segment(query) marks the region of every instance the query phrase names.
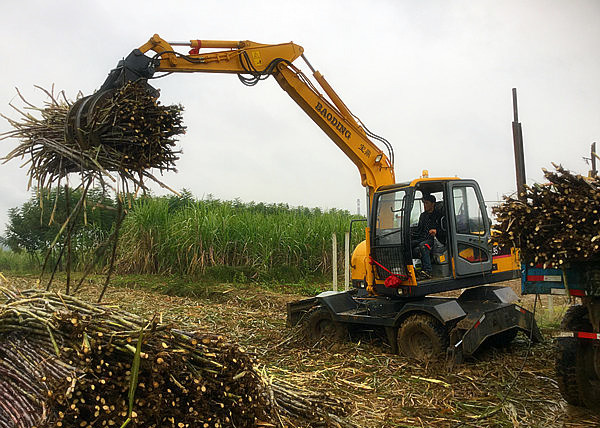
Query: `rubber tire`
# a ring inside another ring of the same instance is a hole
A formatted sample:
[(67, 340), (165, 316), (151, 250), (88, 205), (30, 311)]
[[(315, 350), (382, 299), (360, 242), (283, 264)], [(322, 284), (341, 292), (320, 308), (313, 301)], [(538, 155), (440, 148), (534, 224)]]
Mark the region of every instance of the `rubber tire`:
[(561, 322), (561, 329), (568, 331), (580, 331), (591, 332), (592, 328), (589, 319), (588, 308), (580, 304), (576, 304), (578, 305), (573, 305), (568, 308)]
[(577, 383), (579, 387), (579, 397), (582, 405), (590, 409), (600, 413), (600, 347), (592, 341), (586, 340), (579, 340), (577, 345), (576, 368), (576, 373)]
[(424, 362), (437, 360), (445, 356), (449, 343), (449, 336), (446, 328), (436, 319), (429, 315), (423, 314), (414, 314), (405, 319), (400, 326), (398, 330), (398, 346), (401, 353), (408, 357)]
[(307, 337), (313, 340), (324, 340), (329, 342), (342, 341), (346, 339), (348, 335), (348, 330), (346, 326), (333, 320), (331, 312), (326, 308), (322, 306), (317, 306), (309, 311), (306, 316), (304, 326)]
[(576, 371), (577, 339), (573, 337), (557, 338), (555, 350), (556, 354), (555, 359), (555, 371), (556, 377), (561, 394), (567, 403), (577, 406), (581, 405), (581, 401), (579, 393)]
[(495, 348), (504, 348), (509, 346), (518, 334), (518, 328), (512, 328), (514, 329), (507, 330), (492, 336), (487, 339), (487, 343), (491, 346)]

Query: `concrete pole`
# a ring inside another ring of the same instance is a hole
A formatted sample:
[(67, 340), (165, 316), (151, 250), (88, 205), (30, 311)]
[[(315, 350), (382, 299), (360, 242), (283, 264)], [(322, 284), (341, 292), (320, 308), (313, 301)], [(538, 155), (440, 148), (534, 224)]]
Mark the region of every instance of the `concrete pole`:
[(337, 282), (337, 238), (335, 233), (333, 233), (332, 236), (332, 265), (333, 279), (332, 277), (333, 285), (333, 291), (338, 291)]
[(349, 290), (350, 278), (350, 233), (346, 231), (345, 236), (345, 256), (344, 279), (344, 290), (347, 291)]

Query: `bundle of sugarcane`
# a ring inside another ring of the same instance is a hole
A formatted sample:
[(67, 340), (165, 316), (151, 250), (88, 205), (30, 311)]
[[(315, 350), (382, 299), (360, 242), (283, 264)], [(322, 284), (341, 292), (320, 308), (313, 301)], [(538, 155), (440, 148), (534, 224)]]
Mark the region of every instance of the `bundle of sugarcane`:
[(531, 264), (541, 264), (547, 267), (562, 267), (566, 262), (590, 260), (600, 255), (600, 179), (590, 178), (575, 174), (554, 163), (555, 171), (543, 170), (547, 183), (527, 186), (521, 200), (516, 197), (505, 197), (504, 203), (492, 209), (498, 222), (497, 229), (502, 233), (497, 239), (499, 244), (518, 247), (521, 252), (521, 259)]
[[(13, 129), (1, 135), (2, 139), (13, 137), (20, 140), (20, 144), (6, 156), (5, 161), (24, 156), (30, 164), (29, 170), (30, 182), (36, 181), (39, 188), (44, 188), (70, 173), (81, 173), (87, 177), (94, 176), (101, 180), (115, 172), (124, 180), (130, 180), (138, 186), (143, 187), (145, 178), (161, 183), (149, 170), (156, 169), (162, 171), (174, 171), (179, 152), (175, 149), (176, 137), (186, 132), (182, 122), (182, 107), (177, 105), (163, 106), (147, 90), (144, 82), (131, 82), (117, 90), (104, 92), (80, 99), (74, 103), (69, 102), (64, 95), (60, 101), (52, 92), (45, 91), (49, 99), (41, 109), (21, 98), (26, 104), (26, 109), (16, 109), (21, 115), (20, 121), (5, 117)], [(40, 116), (33, 115), (26, 110), (38, 112)]]
[(6, 300), (0, 307), (0, 428), (113, 426), (164, 427), (212, 427), (282, 426), (280, 416), (343, 427), (343, 422), (334, 413), (344, 412), (342, 402), (329, 398), (324, 401), (325, 409), (316, 407), (313, 394), (294, 390), (290, 384), (272, 382), (256, 368), (254, 360), (238, 346), (227, 342), (223, 337), (206, 333), (193, 333), (173, 328), (153, 320), (149, 322), (139, 317), (104, 305), (90, 304), (70, 296), (36, 290), (18, 292), (0, 288)]

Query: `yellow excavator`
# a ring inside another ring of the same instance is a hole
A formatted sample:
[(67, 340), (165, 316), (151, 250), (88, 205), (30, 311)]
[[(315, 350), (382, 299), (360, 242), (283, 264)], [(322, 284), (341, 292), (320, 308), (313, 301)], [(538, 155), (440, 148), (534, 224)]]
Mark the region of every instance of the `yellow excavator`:
[[(368, 205), (364, 240), (354, 249), (351, 260), (352, 290), (342, 292), (327, 292), (288, 305), (288, 325), (303, 321), (312, 335), (343, 336), (355, 328), (382, 328), (393, 350), (418, 359), (427, 359), (448, 351), (458, 358), (471, 355), (485, 342), (505, 344), (513, 339), (520, 329), (536, 340), (542, 339), (531, 313), (515, 303), (517, 297), (510, 287), (481, 286), (520, 277), (518, 253), (514, 249), (497, 247), (490, 243), (491, 225), (480, 188), (476, 181), (453, 177), (431, 178), (424, 172), (423, 177), (398, 183), (395, 179), (393, 148), (389, 142), (373, 133), (353, 114), (320, 73), (316, 71), (304, 55), (302, 47), (294, 43), (264, 44), (247, 41), (192, 40), (183, 42), (168, 42), (155, 34), (149, 41), (133, 51), (113, 69), (98, 92), (77, 102), (70, 111), (68, 128), (72, 133), (85, 126), (90, 110), (96, 108), (107, 95), (131, 80), (149, 81), (158, 73), (236, 73), (243, 84), (251, 86), (271, 76), (358, 168), (362, 185), (366, 188)], [(427, 247), (431, 269), (422, 276), (425, 255), (416, 251), (413, 238), (426, 204), (424, 200), (435, 201), (433, 208), (437, 222), (435, 240)], [(312, 72), (312, 80), (292, 63), (300, 57)], [(465, 288), (460, 297), (440, 297), (435, 294)], [(386, 147), (387, 154), (376, 145), (375, 141)], [(186, 54), (176, 51), (183, 47), (190, 49)]]

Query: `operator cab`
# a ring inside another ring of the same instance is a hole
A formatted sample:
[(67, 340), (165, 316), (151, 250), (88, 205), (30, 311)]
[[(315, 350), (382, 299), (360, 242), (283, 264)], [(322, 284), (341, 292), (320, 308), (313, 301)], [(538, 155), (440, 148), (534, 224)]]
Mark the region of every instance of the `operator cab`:
[[(370, 238), (372, 263), (375, 270), (375, 291), (381, 295), (413, 294), (416, 288), (425, 286), (433, 292), (445, 291), (485, 283), (492, 272), (492, 254), (490, 242), (490, 222), (479, 186), (474, 180), (422, 178), (409, 183), (381, 187), (374, 196), (370, 220), (371, 234)], [(419, 220), (425, 210), (424, 199), (432, 199), (425, 195), (435, 196), (434, 215), (437, 222), (435, 237), (428, 241), (430, 247), (431, 275), (420, 275), (423, 265), (423, 254), (419, 254), (415, 240), (419, 230)]]
[[(418, 278), (428, 279), (451, 277), (450, 261), (447, 248), (447, 234), (448, 230), (445, 197), (443, 183), (422, 183), (415, 188), (415, 196), (409, 219), (410, 229), (410, 243), (413, 266)], [(433, 207), (433, 216), (435, 219), (435, 235), (429, 235), (425, 240), (430, 248), (429, 255), (431, 267), (431, 278), (424, 278), (418, 274), (423, 271), (423, 259), (424, 255), (420, 253), (419, 244), (424, 238), (418, 236), (419, 232), (419, 221), (425, 211), (425, 198), (433, 197), (435, 201)]]

